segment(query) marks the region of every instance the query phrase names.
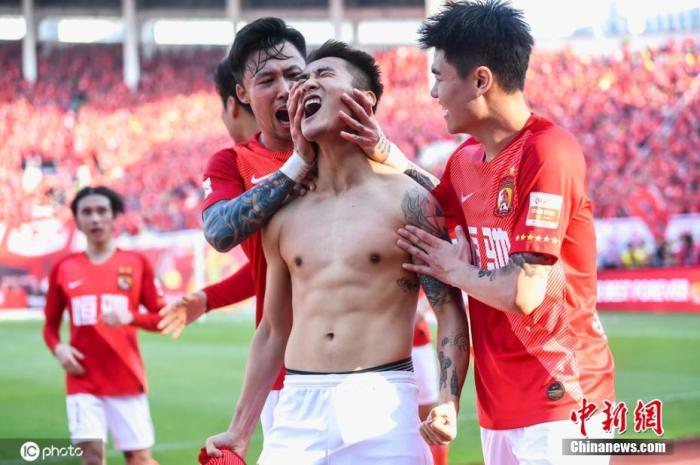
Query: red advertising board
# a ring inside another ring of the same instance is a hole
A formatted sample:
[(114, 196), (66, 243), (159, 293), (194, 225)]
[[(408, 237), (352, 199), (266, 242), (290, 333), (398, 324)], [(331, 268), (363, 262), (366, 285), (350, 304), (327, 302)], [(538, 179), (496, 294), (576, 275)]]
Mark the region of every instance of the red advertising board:
[(599, 310), (643, 311), (666, 312), (700, 312), (700, 267), (679, 267), (675, 268), (659, 268), (623, 270), (607, 270), (598, 272), (598, 299), (597, 306)]

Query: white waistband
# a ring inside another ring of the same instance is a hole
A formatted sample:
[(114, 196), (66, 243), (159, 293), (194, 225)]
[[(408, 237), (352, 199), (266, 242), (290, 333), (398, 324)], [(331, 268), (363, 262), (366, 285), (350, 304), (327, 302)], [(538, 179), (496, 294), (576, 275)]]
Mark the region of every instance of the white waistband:
[(415, 373), (408, 371), (385, 371), (383, 372), (370, 372), (343, 374), (286, 374), (284, 381), (284, 387), (331, 387), (341, 385), (348, 385), (384, 383), (395, 384), (408, 383), (415, 384)]

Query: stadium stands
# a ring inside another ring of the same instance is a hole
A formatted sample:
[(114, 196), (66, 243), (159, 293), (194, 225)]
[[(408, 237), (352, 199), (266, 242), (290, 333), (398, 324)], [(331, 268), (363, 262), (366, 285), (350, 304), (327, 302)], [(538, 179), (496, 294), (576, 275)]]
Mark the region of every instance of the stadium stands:
[[(143, 57), (140, 90), (132, 94), (122, 82), (121, 47), (104, 45), (42, 46), (39, 55), (39, 82), (34, 86), (22, 81), (19, 43), (0, 43), (0, 62), (6, 65), (0, 83), (0, 222), (15, 224), (36, 215), (67, 215), (66, 202), (83, 183), (106, 183), (125, 193), (132, 214), (127, 217), (126, 228), (163, 231), (199, 227), (200, 174), (207, 156), (230, 142), (218, 117), (221, 108), (210, 80), (211, 69), (225, 52), (222, 48), (187, 48), (159, 51)], [(533, 108), (570, 129), (580, 141), (588, 160), (590, 190), (597, 218), (631, 215), (649, 207), (667, 214), (700, 212), (700, 95), (693, 93), (692, 82), (700, 73), (700, 42), (689, 39), (669, 42), (662, 47), (634, 52), (623, 47), (611, 56), (588, 57), (566, 50), (534, 53), (525, 91)], [(447, 138), (440, 109), (428, 94), (427, 54), (412, 48), (399, 48), (376, 53), (387, 89), (377, 114), (387, 134), (413, 158), (426, 144)]]

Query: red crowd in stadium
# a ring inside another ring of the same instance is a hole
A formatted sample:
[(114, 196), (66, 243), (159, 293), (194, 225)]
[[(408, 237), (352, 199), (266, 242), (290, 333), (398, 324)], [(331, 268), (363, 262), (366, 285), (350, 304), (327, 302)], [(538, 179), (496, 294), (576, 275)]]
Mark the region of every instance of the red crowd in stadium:
[[(33, 86), (21, 79), (21, 52), (19, 44), (0, 44), (0, 61), (7, 65), (0, 81), (0, 192), (0, 221), (16, 224), (39, 214), (69, 215), (65, 202), (84, 184), (106, 184), (125, 194), (127, 205), (126, 229), (133, 233), (141, 229), (164, 231), (199, 227), (200, 177), (206, 156), (229, 142), (220, 122), (211, 118), (220, 108), (206, 64), (215, 65), (225, 52), (221, 49), (189, 48), (141, 56), (141, 78), (139, 92), (131, 93), (122, 82), (121, 48), (117, 46), (74, 46), (43, 49), (39, 55), (39, 81)], [(654, 198), (654, 207), (668, 214), (700, 212), (700, 160), (696, 149), (700, 144), (700, 97), (690, 85), (700, 71), (700, 42), (686, 39), (639, 52), (622, 48), (612, 55), (588, 57), (566, 50), (553, 52), (541, 51), (533, 56), (525, 91), (534, 110), (553, 119), (576, 135), (587, 157), (589, 188), (598, 218), (634, 215), (639, 196)], [(377, 53), (387, 89), (378, 116), (387, 135), (413, 159), (429, 143), (448, 138), (438, 105), (430, 98), (426, 54), (413, 48), (400, 48)], [(25, 198), (21, 205), (12, 204), (10, 199)]]

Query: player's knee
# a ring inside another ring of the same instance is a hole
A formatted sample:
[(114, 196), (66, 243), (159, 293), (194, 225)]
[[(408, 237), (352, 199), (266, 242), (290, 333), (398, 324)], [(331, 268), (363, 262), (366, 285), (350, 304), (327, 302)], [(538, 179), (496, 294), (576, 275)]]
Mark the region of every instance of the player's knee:
[(152, 465), (152, 461), (151, 454), (149, 448), (144, 450), (132, 451), (128, 451), (124, 452), (125, 459), (127, 465)]
[(84, 443), (79, 445), (82, 450), (81, 463), (83, 465), (104, 465), (104, 453), (102, 443)]

